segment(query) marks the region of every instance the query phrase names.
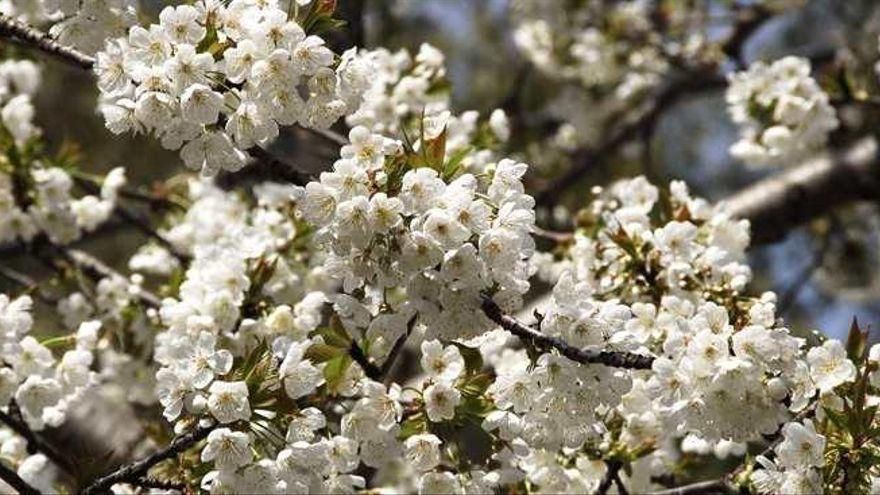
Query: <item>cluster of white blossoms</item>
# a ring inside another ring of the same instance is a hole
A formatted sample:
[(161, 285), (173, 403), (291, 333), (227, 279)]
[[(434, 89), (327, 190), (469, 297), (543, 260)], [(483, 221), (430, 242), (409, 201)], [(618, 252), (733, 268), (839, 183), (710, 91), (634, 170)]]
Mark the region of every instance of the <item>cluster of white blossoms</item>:
[(826, 94), (810, 75), (810, 62), (803, 58), (788, 56), (769, 64), (761, 62), (752, 63), (747, 70), (733, 74), (730, 79), (726, 97), (730, 114), (734, 122), (739, 126), (740, 139), (729, 148), (732, 155), (750, 165), (761, 166), (774, 166), (787, 165), (820, 151), (827, 141), (829, 133), (838, 127), (839, 122)]
[[(216, 387), (211, 381), (230, 372), (234, 357), (251, 351), (260, 340), (267, 340), (276, 350), (289, 345), (288, 341), (274, 342), (286, 332), (275, 328), (295, 323), (302, 338), (320, 322), (320, 311), (325, 299), (321, 291), (331, 288), (320, 267), (313, 267), (309, 264), (320, 259), (316, 254), (306, 261), (288, 253), (298, 233), (297, 227), (285, 210), (290, 204), (293, 190), (291, 186), (268, 183), (256, 187), (257, 204), (252, 206), (242, 199), (229, 194), (204, 181), (191, 180), (188, 195), (193, 202), (183, 217), (176, 220), (163, 234), (172, 244), (193, 257), (175, 297), (163, 299), (159, 314), (162, 323), (167, 329), (156, 336), (155, 360), (163, 366), (157, 373), (160, 400), (168, 420), (175, 420), (185, 411), (197, 414), (209, 406)], [(168, 256), (160, 246), (149, 246), (154, 255), (148, 256), (141, 250), (130, 262), (146, 273), (168, 275), (164, 263)], [(252, 299), (300, 301), (294, 308), (279, 306), (274, 312), (263, 314), (245, 306), (248, 295)], [(256, 293), (251, 295), (258, 272), (265, 274)]]
[(131, 27), (127, 37), (110, 41), (97, 56), (96, 72), (102, 96), (101, 108), (108, 129), (114, 133), (149, 133), (160, 139), (164, 148), (179, 150), (186, 165), (207, 175), (223, 170), (236, 171), (245, 165), (247, 148), (267, 145), (279, 135), (279, 126), (299, 125), (314, 128), (327, 128), (341, 117), (356, 110), (369, 83), (370, 65), (353, 49), (337, 57), (319, 36), (307, 34), (302, 27), (274, 2), (257, 2), (234, 0), (226, 4), (212, 0), (203, 0), (194, 4), (163, 8), (157, 25)]
[(505, 421), (516, 426), (529, 448), (519, 464), (531, 482), (551, 491), (593, 490), (601, 478), (592, 466), (592, 485), (585, 485), (585, 472), (563, 469), (566, 461), (590, 467), (591, 456), (564, 454), (568, 448), (580, 453), (585, 443), (637, 452), (638, 477), (626, 480), (630, 490), (651, 491), (650, 477), (668, 471), (679, 456), (678, 450), (723, 456), (744, 451), (745, 443), (775, 432), (790, 415), (807, 407), (817, 388), (832, 370), (803, 360), (803, 339), (796, 338), (775, 321), (775, 295), (748, 298), (743, 291), (752, 274), (742, 262), (749, 239), (747, 222), (730, 219), (722, 209), (690, 196), (683, 183), (673, 181), (667, 201), (660, 202), (660, 191), (642, 177), (618, 183), (596, 201), (581, 216), (587, 223), (577, 232), (567, 260), (554, 270), (545, 265), (541, 270), (559, 276), (550, 305), (541, 316), (540, 330), (579, 348), (625, 351), (653, 357), (651, 371), (625, 371), (600, 365), (579, 365), (560, 356), (546, 354), (531, 362), (524, 351), (507, 353), (496, 366), (497, 380), (489, 389), (498, 407), (509, 410), (515, 417)]
[[(650, 43), (638, 42), (640, 35), (647, 41), (651, 36), (650, 2), (633, 2), (610, 7), (610, 12), (600, 13), (605, 7), (587, 1), (573, 16), (561, 2), (549, 3), (532, 0), (517, 0), (512, 7), (519, 22), (514, 32), (514, 41), (527, 58), (541, 71), (555, 77), (578, 81), (584, 86), (598, 88), (613, 86), (615, 96), (626, 99), (658, 84), (667, 67), (664, 59)], [(613, 18), (612, 26), (602, 26), (594, 22), (606, 15)]]
[(405, 48), (393, 53), (383, 48), (360, 52), (360, 56), (368, 60), (373, 69), (369, 86), (364, 95), (363, 103), (356, 112), (345, 118), (351, 128), (362, 126), (377, 134), (400, 137), (409, 136), (417, 137), (423, 124), (436, 132), (445, 128), (445, 156), (461, 155), (461, 169), (476, 174), (481, 173), (486, 165), (499, 159), (496, 149), (508, 141), (510, 134), (509, 122), (503, 110), (495, 109), (487, 119), (481, 119), (479, 112), (470, 110), (457, 114), (450, 113), (450, 91), (446, 75), (445, 56), (436, 48), (425, 42), (414, 57)]
[[(650, 2), (624, 2), (620, 3), (582, 2), (573, 8), (564, 2), (551, 2), (531, 0), (516, 0), (510, 4), (515, 24), (513, 36), (516, 46), (528, 61), (543, 74), (563, 83), (561, 90), (547, 107), (547, 113), (562, 122), (552, 142), (558, 148), (570, 150), (580, 145), (589, 144), (599, 138), (604, 124), (661, 83), (669, 69), (667, 59), (651, 40), (656, 37), (650, 17), (655, 6)], [(611, 22), (595, 22), (611, 18)]]
[(74, 180), (67, 170), (43, 162), (34, 141), (40, 134), (40, 130), (33, 122), (35, 110), (31, 99), (39, 87), (40, 73), (36, 65), (28, 61), (5, 61), (0, 66), (0, 144), (6, 157), (0, 164), (0, 245), (20, 240), (27, 242), (39, 234), (45, 234), (53, 243), (66, 244), (80, 238), (83, 232), (93, 231), (110, 217), (116, 205), (118, 191), (126, 182), (124, 170), (120, 168), (113, 169), (103, 180), (99, 194), (73, 197)]
[(88, 54), (93, 54), (102, 48), (106, 39), (122, 36), (137, 20), (137, 0), (2, 0), (0, 4), (0, 13), (10, 16), (31, 24), (41, 24), (45, 22), (54, 22), (49, 32), (59, 43), (76, 48)]
[[(30, 335), (34, 322), (32, 315), (32, 299), (28, 296), (21, 296), (12, 300), (5, 295), (0, 295), (0, 336), (2, 347), (1, 354), (3, 365), (0, 369), (0, 403), (7, 407), (13, 399), (27, 425), (34, 430), (41, 430), (48, 426), (58, 426), (63, 422), (69, 405), (80, 397), (84, 391), (96, 381), (95, 373), (91, 370), (93, 355), (101, 325), (99, 321), (83, 322), (75, 333), (41, 342)], [(72, 347), (58, 359), (49, 346)]]
[[(344, 147), (332, 170), (300, 190), (299, 207), (303, 218), (318, 229), (314, 239), (327, 249), (327, 272), (343, 282), (344, 293), (334, 300), (349, 331), (358, 328), (365, 330), (371, 353), (378, 358), (404, 333), (411, 317), (438, 336), (449, 340), (480, 335), (490, 324), (479, 312), (483, 295), (490, 295), (508, 312), (521, 307), (521, 296), (528, 290), (530, 271), (527, 261), (535, 247), (530, 235), (534, 222), (534, 200), (523, 192), (522, 177), (528, 166), (506, 158), (490, 166), (481, 176), (458, 172), (457, 164), (441, 158), (431, 164), (436, 148), (443, 145), (443, 129), (437, 137), (426, 131), (418, 150), (405, 151), (400, 143), (370, 132), (362, 126), (351, 130), (351, 144)], [(361, 291), (360, 298), (349, 295)]]

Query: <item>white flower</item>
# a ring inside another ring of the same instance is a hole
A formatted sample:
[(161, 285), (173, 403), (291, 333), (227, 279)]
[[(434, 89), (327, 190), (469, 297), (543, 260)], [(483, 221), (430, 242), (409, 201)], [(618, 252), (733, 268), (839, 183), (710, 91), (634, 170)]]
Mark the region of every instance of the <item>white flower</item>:
[(212, 124), (216, 122), (218, 118), (220, 110), (223, 104), (223, 98), (221, 94), (202, 84), (193, 84), (185, 89), (181, 96), (181, 115), (186, 121), (198, 124)]
[(856, 372), (855, 365), (847, 358), (845, 349), (840, 341), (833, 339), (829, 339), (820, 347), (811, 348), (807, 355), (807, 360), (810, 366), (810, 375), (821, 392), (831, 391), (840, 384), (854, 380)]
[(405, 452), (404, 454), (407, 460), (416, 471), (427, 471), (432, 469), (440, 463), (440, 452), (439, 447), (442, 443), (440, 439), (432, 434), (419, 434), (408, 437), (404, 443)]
[(439, 341), (435, 340), (425, 341), (421, 344), (422, 357), (421, 358), (421, 366), (428, 374), (438, 380), (445, 382), (453, 382), (461, 375), (464, 370), (465, 365), (464, 360), (457, 346), (453, 345), (444, 347)]
[(41, 430), (46, 426), (59, 426), (64, 419), (65, 410), (64, 405), (60, 403), (63, 397), (61, 385), (55, 379), (36, 376), (32, 375), (28, 377), (15, 393), (15, 399), (22, 412), (22, 416), (30, 427), (35, 430)]
[(309, 342), (293, 343), (288, 350), (279, 368), (279, 375), (283, 382), (286, 392), (290, 398), (295, 399), (311, 394), (321, 385), (325, 382), (322, 370), (314, 366), (309, 359), (304, 359), (305, 350), (312, 344)]
[(234, 469), (244, 465), (251, 461), (252, 455), (249, 436), (245, 433), (241, 432), (233, 431), (227, 428), (219, 428), (210, 432), (207, 438), (207, 443), (201, 453), (201, 459), (204, 463), (213, 461), (216, 467), (220, 469)]
[(167, 7), (162, 10), (159, 17), (160, 23), (166, 34), (170, 39), (177, 43), (186, 43), (196, 45), (205, 35), (206, 29), (198, 23), (200, 16), (198, 10), (191, 6), (187, 5), (181, 5), (176, 7)]
[(419, 478), (418, 485), (418, 492), (420, 495), (441, 494), (460, 494), (464, 493), (461, 485), (456, 475), (449, 472), (430, 472), (424, 474)]
[(429, 420), (433, 422), (440, 422), (444, 420), (449, 420), (455, 418), (455, 409), (460, 402), (461, 398), (460, 392), (455, 388), (444, 382), (438, 382), (427, 387), (424, 392), (424, 396), (426, 411)]
[(310, 407), (301, 411), (289, 421), (286, 437), (287, 443), (294, 443), (300, 441), (312, 441), (315, 436), (315, 431), (324, 428), (327, 424), (326, 419), (323, 414), (318, 408)]
[(822, 467), (824, 463), (825, 446), (826, 442), (825, 437), (816, 433), (812, 421), (806, 419), (803, 424), (795, 422), (787, 423), (782, 429), (783, 441), (775, 448), (780, 466), (789, 469), (806, 469), (812, 467)]
[(248, 420), (251, 415), (251, 411), (248, 399), (249, 394), (247, 386), (244, 381), (230, 382), (214, 381), (209, 388), (208, 408), (212, 415), (221, 423), (228, 423), (240, 420)]

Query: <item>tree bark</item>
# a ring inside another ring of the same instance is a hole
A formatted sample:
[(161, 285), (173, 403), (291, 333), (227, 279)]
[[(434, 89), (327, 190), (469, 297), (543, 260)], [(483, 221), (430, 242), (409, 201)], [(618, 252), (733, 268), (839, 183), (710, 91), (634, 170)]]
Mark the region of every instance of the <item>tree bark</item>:
[(834, 153), (829, 157), (818, 158), (758, 182), (723, 200), (724, 207), (732, 216), (749, 220), (751, 224), (752, 244), (767, 244), (782, 240), (790, 230), (810, 220), (823, 215), (841, 206), (858, 201), (880, 199), (880, 165), (877, 152), (877, 144), (875, 138), (863, 138), (845, 150)]

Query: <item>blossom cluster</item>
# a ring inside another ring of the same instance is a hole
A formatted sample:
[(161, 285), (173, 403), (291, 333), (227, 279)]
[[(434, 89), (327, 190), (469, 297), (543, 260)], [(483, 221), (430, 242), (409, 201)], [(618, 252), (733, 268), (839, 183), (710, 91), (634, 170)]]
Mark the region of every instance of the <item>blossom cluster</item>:
[(481, 119), (479, 112), (471, 110), (454, 115), (450, 110), (450, 98), (444, 54), (430, 44), (423, 43), (415, 56), (404, 49), (393, 52), (383, 48), (360, 52), (360, 56), (369, 61), (373, 71), (370, 84), (364, 95), (363, 102), (356, 112), (346, 117), (346, 123), (353, 128), (363, 126), (373, 133), (388, 136), (418, 136), (423, 126), (427, 127), (429, 134), (436, 134), (445, 129), (445, 156), (461, 155), (461, 169), (476, 174), (482, 173), (486, 165), (500, 159), (497, 149), (511, 138), (508, 117), (502, 109), (495, 109), (487, 119)]
[[(14, 399), (25, 422), (32, 430), (41, 430), (48, 426), (58, 426), (64, 421), (67, 409), (71, 403), (77, 400), (97, 379), (91, 368), (94, 358), (93, 354), (102, 324), (98, 321), (90, 321), (82, 323), (74, 334), (42, 342), (30, 335), (34, 322), (32, 315), (32, 300), (28, 295), (12, 299), (5, 295), (0, 295), (0, 320), (2, 331), (2, 354), (3, 366), (0, 370), (0, 403), (6, 406)], [(73, 349), (65, 351), (59, 360), (48, 346), (54, 343), (75, 344)]]
[[(533, 199), (525, 193), (521, 180), (527, 165), (503, 158), (480, 176), (461, 172), (448, 160), (428, 158), (429, 163), (420, 163), (431, 150), (443, 144), (442, 136), (425, 135), (419, 144), (422, 151), (405, 151), (400, 143), (371, 132), (362, 126), (351, 130), (351, 144), (344, 147), (331, 172), (322, 173), (320, 179), (300, 189), (298, 205), (303, 218), (316, 227), (315, 240), (328, 249), (326, 264), (329, 274), (343, 282), (344, 293), (334, 299), (348, 329), (364, 328), (376, 358), (382, 356), (404, 332), (411, 317), (447, 340), (479, 336), (490, 324), (479, 316), (482, 295), (491, 295), (505, 310), (513, 311), (521, 305), (521, 297), (528, 289), (529, 267), (527, 260), (535, 246), (529, 234), (534, 222)], [(361, 302), (349, 296), (358, 289), (367, 289)], [(378, 315), (366, 308), (379, 305), (387, 307)], [(395, 289), (402, 291), (393, 298), (387, 292)]]
[(726, 95), (730, 115), (739, 128), (740, 139), (729, 148), (732, 155), (748, 164), (758, 166), (774, 166), (787, 165), (821, 150), (827, 141), (829, 133), (838, 127), (839, 122), (826, 94), (810, 75), (810, 62), (803, 58), (788, 56), (768, 64), (761, 62), (753, 63), (747, 70), (732, 74)]
[(35, 112), (32, 97), (39, 86), (40, 74), (36, 65), (28, 61), (7, 61), (0, 64), (0, 142), (4, 155), (0, 168), (0, 243), (9, 243), (19, 240), (27, 242), (42, 232), (54, 243), (67, 244), (79, 238), (83, 232), (93, 231), (110, 217), (116, 205), (119, 189), (127, 182), (123, 168), (115, 168), (103, 179), (99, 194), (73, 197), (74, 180), (68, 171), (49, 162), (39, 152), (37, 140), (41, 131), (33, 122)]
[(323, 130), (343, 116), (356, 110), (369, 83), (370, 65), (353, 49), (337, 57), (320, 36), (307, 34), (302, 27), (274, 2), (265, 3), (235, 0), (227, 4), (206, 0), (195, 4), (164, 7), (156, 25), (131, 27), (127, 36), (110, 41), (97, 56), (96, 72), (102, 96), (101, 108), (108, 129), (114, 133), (149, 133), (160, 139), (164, 147), (179, 151), (186, 165), (207, 175), (223, 170), (235, 171), (245, 165), (247, 148), (269, 145), (279, 134), (279, 126), (299, 125)]
[[(651, 491), (650, 477), (672, 469), (680, 451), (725, 456), (744, 453), (745, 443), (774, 433), (792, 414), (808, 407), (818, 391), (840, 384), (837, 356), (804, 355), (804, 339), (793, 336), (775, 317), (775, 295), (747, 297), (745, 288), (752, 275), (742, 259), (749, 241), (748, 222), (731, 219), (722, 209), (690, 195), (682, 182), (671, 183), (668, 201), (660, 202), (661, 192), (642, 177), (617, 183), (588, 207), (567, 258), (554, 267), (551, 260), (541, 259), (542, 273), (558, 278), (551, 301), (540, 322), (541, 331), (578, 347), (627, 351), (654, 357), (651, 372), (623, 372), (598, 365), (580, 365), (546, 353), (537, 360), (538, 367), (531, 369), (525, 352), (515, 361), (512, 353), (499, 361), (498, 378), (489, 391), (497, 390), (502, 377), (509, 390), (519, 391), (510, 399), (496, 395), (495, 404), (521, 416), (523, 432), (537, 432), (527, 443), (544, 462), (531, 470), (528, 463), (521, 465), (531, 482), (554, 491), (575, 491), (583, 486), (582, 474), (568, 472), (555, 461), (561, 448), (577, 449), (589, 441), (635, 452), (640, 477), (627, 480), (629, 490)], [(619, 430), (609, 429), (611, 417), (619, 420)], [(535, 398), (546, 392), (547, 404)], [(567, 411), (574, 411), (570, 421), (564, 421)], [(594, 382), (603, 383), (602, 387), (583, 386)]]
[[(556, 147), (567, 150), (592, 142), (599, 137), (603, 123), (659, 85), (669, 70), (669, 63), (652, 40), (656, 35), (650, 18), (653, 7), (651, 2), (629, 2), (610, 4), (598, 2), (583, 2), (573, 9), (563, 2), (546, 2), (531, 0), (518, 0), (510, 3), (515, 24), (513, 39), (518, 49), (538, 71), (563, 84), (558, 96), (549, 102), (547, 112), (562, 122), (552, 142)], [(613, 22), (597, 22), (608, 17)]]

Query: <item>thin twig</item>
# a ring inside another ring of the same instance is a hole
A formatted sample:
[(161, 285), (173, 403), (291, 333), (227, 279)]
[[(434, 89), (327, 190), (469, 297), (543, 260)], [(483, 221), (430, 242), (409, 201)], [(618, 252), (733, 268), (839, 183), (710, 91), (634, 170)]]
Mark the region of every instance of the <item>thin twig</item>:
[(146, 488), (150, 488), (164, 490), (174, 490), (181, 491), (185, 488), (185, 484), (180, 482), (172, 482), (152, 479), (150, 478), (143, 478), (131, 483), (131, 484)]
[(607, 470), (598, 488), (596, 493), (600, 495), (606, 495), (611, 486), (614, 482), (616, 477), (618, 477), (618, 472), (623, 465), (617, 461), (606, 461)]
[(576, 362), (584, 364), (601, 364), (613, 367), (629, 369), (650, 369), (653, 363), (654, 357), (626, 352), (586, 349), (577, 348), (557, 338), (545, 335), (521, 323), (513, 317), (504, 314), (494, 301), (485, 297), (481, 308), (488, 318), (509, 332), (515, 335), (524, 341), (533, 343), (541, 347), (557, 349), (564, 356)]
[(40, 495), (40, 492), (21, 478), (17, 473), (8, 467), (2, 462), (0, 462), (0, 477), (3, 481), (22, 495)]
[(165, 460), (175, 457), (208, 436), (215, 426), (196, 426), (192, 431), (177, 437), (165, 448), (143, 459), (121, 467), (110, 473), (94, 481), (83, 489), (82, 495), (107, 492), (115, 483), (136, 483), (147, 475), (148, 471), (155, 465)]
[(75, 476), (76, 472), (75, 468), (67, 457), (63, 455), (44, 439), (28, 427), (24, 421), (16, 418), (9, 414), (0, 411), (0, 421), (10, 428), (17, 434), (24, 438), (27, 444), (27, 451), (32, 454), (38, 452), (43, 454), (51, 461), (69, 474)]
[(352, 341), (349, 350), (349, 356), (359, 365), (360, 365), (367, 377), (375, 381), (381, 381), (384, 371), (370, 361), (361, 348), (356, 342)]
[(0, 276), (22, 287), (25, 293), (33, 296), (40, 301), (47, 305), (54, 306), (58, 301), (51, 297), (44, 294), (39, 285), (35, 280), (27, 275), (9, 267), (0, 265)]
[(307, 131), (335, 145), (342, 146), (349, 144), (349, 140), (344, 136), (330, 129), (320, 129), (308, 127), (302, 127)]
[(561, 232), (548, 230), (538, 227), (534, 227), (532, 233), (534, 236), (544, 238), (560, 244), (564, 244), (574, 240), (574, 234), (571, 232)]
[(405, 333), (395, 343), (381, 367), (380, 371), (385, 380), (387, 385), (391, 375), (391, 371), (399, 355), (403, 349), (406, 342), (411, 334), (416, 322), (416, 315), (413, 315), (408, 322)]
[(65, 62), (86, 70), (91, 70), (95, 64), (94, 58), (69, 47), (60, 44), (46, 33), (6, 15), (0, 15), (0, 38), (4, 38), (39, 50)]
[(690, 495), (707, 494), (730, 493), (735, 493), (727, 480), (723, 478), (703, 481), (659, 491), (651, 493), (654, 495)]
[[(95, 281), (105, 278), (122, 278), (127, 280), (126, 277), (100, 260), (89, 254), (79, 250), (60, 246), (53, 246), (66, 260), (79, 268)], [(157, 308), (162, 305), (159, 297), (143, 287), (137, 287), (136, 296), (141, 302), (150, 307)]]
[[(180, 252), (177, 247), (152, 227), (148, 222), (135, 212), (129, 210), (119, 203), (114, 207), (114, 213), (125, 222), (133, 226), (155, 241), (168, 251), (182, 264), (186, 263), (191, 259), (188, 254)], [(99, 186), (95, 183), (78, 176), (74, 178), (80, 186), (86, 191), (91, 194), (97, 194), (99, 191)]]

